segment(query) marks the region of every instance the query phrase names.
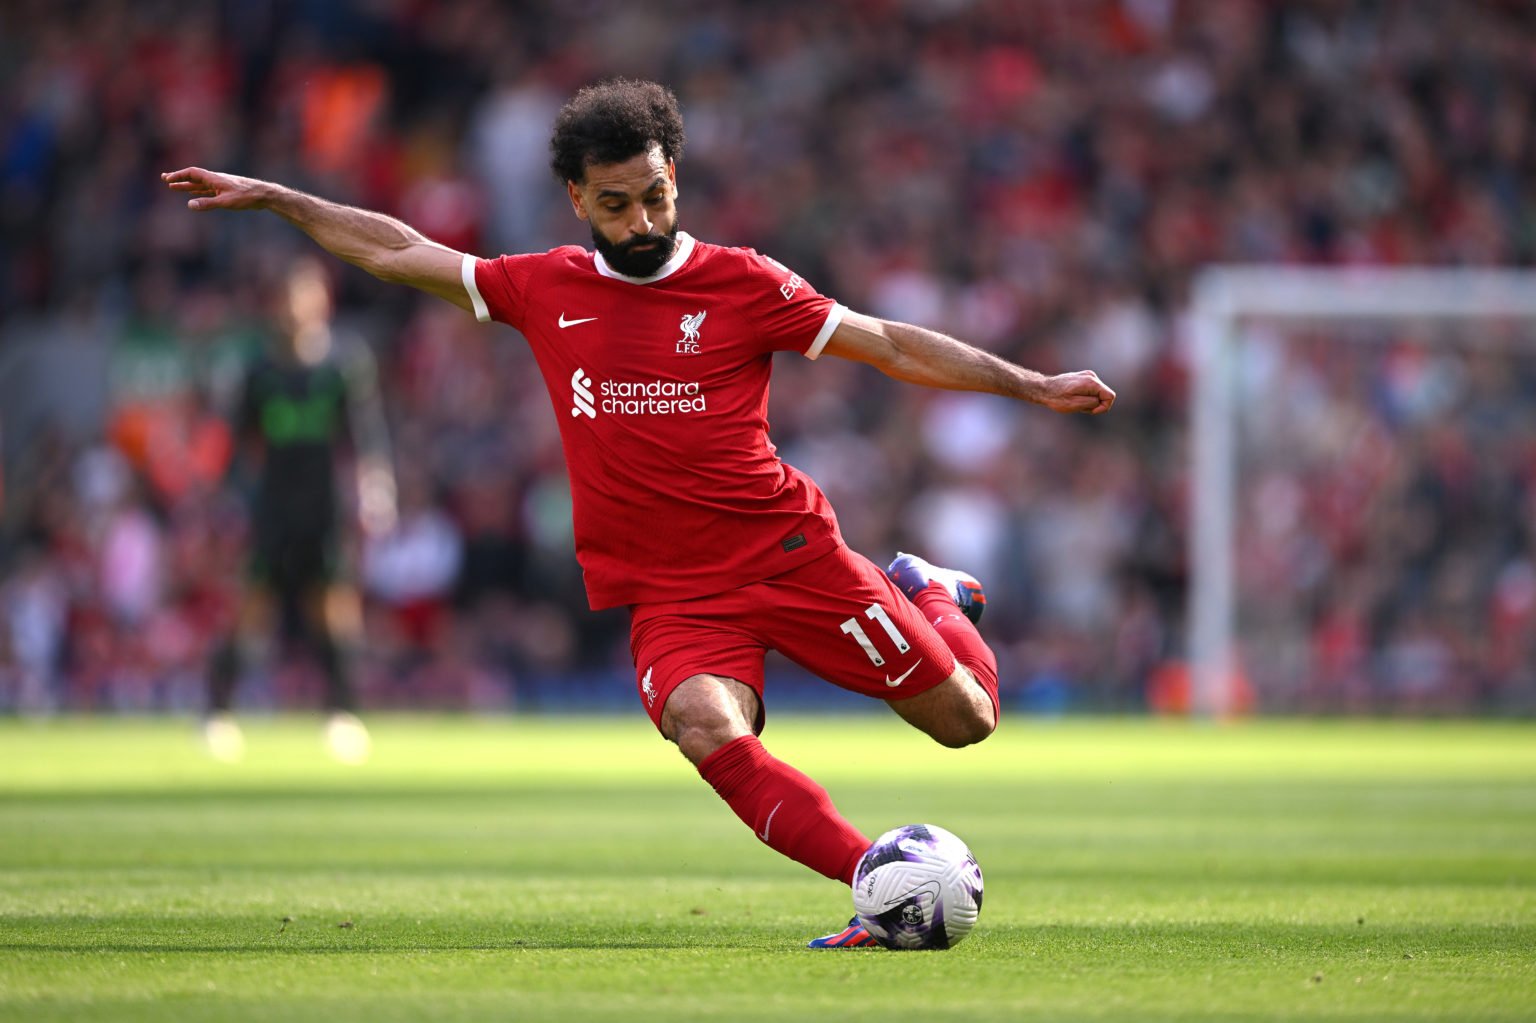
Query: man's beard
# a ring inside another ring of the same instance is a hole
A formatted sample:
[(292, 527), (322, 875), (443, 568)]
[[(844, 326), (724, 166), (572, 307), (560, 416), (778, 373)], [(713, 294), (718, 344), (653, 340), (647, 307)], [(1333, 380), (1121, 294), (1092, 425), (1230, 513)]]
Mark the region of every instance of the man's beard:
[[(632, 237), (619, 244), (610, 243), (594, 226), (592, 230), (593, 241), (597, 250), (612, 269), (623, 275), (640, 278), (650, 277), (659, 271), (677, 250), (676, 236), (679, 222), (675, 219), (668, 233)], [(654, 244), (652, 248), (636, 251), (635, 247), (642, 244)]]

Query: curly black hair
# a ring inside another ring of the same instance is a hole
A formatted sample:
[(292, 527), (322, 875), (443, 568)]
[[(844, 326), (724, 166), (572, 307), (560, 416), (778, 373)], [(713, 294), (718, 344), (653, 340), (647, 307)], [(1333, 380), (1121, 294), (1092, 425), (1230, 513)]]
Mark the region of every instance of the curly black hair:
[(552, 171), (560, 182), (583, 182), (588, 165), (622, 162), (659, 145), (665, 158), (675, 160), (682, 155), (686, 138), (675, 95), (668, 88), (653, 82), (615, 78), (582, 89), (558, 112), (550, 142)]

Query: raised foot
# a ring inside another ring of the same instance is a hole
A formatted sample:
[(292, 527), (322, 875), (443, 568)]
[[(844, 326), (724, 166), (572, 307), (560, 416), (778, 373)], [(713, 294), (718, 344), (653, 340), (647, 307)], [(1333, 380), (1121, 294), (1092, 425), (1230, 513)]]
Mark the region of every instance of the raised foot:
[(986, 597), (982, 584), (972, 575), (957, 570), (940, 568), (915, 555), (899, 552), (886, 571), (888, 576), (910, 600), (915, 600), (917, 594), (934, 584), (939, 584), (951, 598), (962, 613), (974, 624), (978, 624), (986, 605)]

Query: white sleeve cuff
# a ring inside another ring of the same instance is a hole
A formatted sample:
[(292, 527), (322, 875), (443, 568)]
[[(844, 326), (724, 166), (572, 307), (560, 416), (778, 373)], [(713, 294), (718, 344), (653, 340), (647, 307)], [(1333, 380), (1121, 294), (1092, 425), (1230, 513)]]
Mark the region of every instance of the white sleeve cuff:
[(471, 254), (465, 252), (461, 266), (461, 277), (467, 293), (471, 300), (474, 313), (478, 321), (483, 323), (489, 322), (491, 318), (487, 305), (476, 284), (475, 274), (477, 259)]
[(810, 360), (816, 360), (820, 355), (831, 337), (847, 312), (847, 307), (841, 304), (834, 304), (815, 339), (803, 355)]

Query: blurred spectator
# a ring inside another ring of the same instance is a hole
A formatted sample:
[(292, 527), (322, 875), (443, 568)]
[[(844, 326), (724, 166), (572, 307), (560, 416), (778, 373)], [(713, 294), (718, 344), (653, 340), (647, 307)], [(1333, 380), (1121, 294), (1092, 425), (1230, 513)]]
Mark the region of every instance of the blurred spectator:
[(392, 672), (399, 675), (408, 692), (446, 684), (444, 666), (453, 593), (461, 570), (464, 544), (458, 525), (434, 500), (428, 483), (418, 469), (406, 469), (399, 477), (399, 516), (393, 528), (366, 538), (363, 550), (362, 578), (365, 592), (382, 612), (378, 628), (370, 630), (373, 642), (388, 642), (393, 649)]
[(59, 567), (41, 551), (28, 546), (19, 552), (13, 571), (0, 587), (0, 710), (32, 714), (58, 710), (62, 701), (59, 682), (65, 648), (69, 593)]

